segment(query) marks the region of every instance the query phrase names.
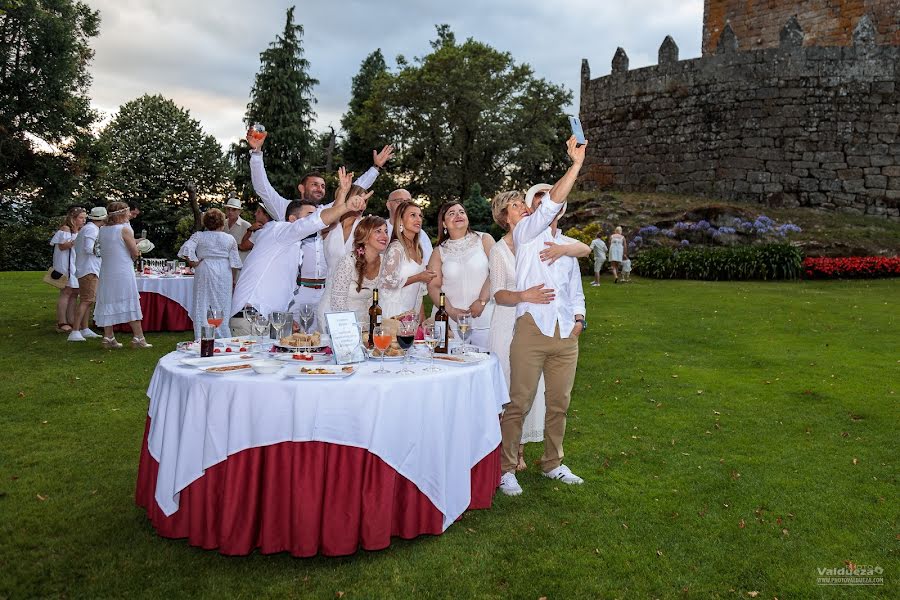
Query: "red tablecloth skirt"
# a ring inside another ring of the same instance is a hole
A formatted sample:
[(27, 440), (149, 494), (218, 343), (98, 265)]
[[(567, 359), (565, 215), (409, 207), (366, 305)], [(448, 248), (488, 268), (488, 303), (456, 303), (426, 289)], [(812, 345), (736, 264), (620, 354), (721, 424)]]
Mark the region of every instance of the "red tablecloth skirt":
[[(148, 517), (159, 535), (169, 538), (187, 538), (191, 545), (230, 555), (246, 555), (256, 549), (265, 554), (287, 551), (297, 557), (350, 555), (359, 549), (378, 550), (388, 547), (392, 536), (409, 539), (425, 534), (439, 535), (442, 531), (442, 515), (417, 487), (377, 457), (364, 449), (321, 442), (287, 442), (243, 451), (206, 470), (205, 475), (181, 491), (178, 511), (167, 518), (154, 500), (158, 463), (149, 453), (147, 443), (150, 421), (148, 417), (141, 452), (136, 491), (136, 503), (147, 511)], [(490, 508), (500, 477), (499, 447), (479, 462), (471, 471), (472, 495), (470, 509)]]
[[(178, 303), (162, 295), (152, 292), (140, 292), (140, 304), (143, 317), (142, 326), (144, 332), (175, 331), (185, 331), (193, 329), (193, 323), (187, 311)], [(122, 331), (130, 333), (131, 329), (126, 323), (114, 327), (114, 331)]]

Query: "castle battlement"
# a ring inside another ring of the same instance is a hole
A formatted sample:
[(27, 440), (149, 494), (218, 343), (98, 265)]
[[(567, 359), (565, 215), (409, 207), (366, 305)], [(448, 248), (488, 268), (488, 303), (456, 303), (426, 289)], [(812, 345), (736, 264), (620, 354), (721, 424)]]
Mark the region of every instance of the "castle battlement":
[(778, 47), (746, 50), (728, 23), (717, 37), (716, 53), (679, 61), (677, 44), (668, 36), (660, 46), (658, 65), (629, 70), (627, 53), (621, 48), (614, 53), (611, 74), (591, 80), (588, 60), (582, 60), (580, 115), (590, 144), (583, 182), (599, 187), (633, 191), (679, 192), (789, 206), (799, 205), (900, 218), (900, 46), (877, 43), (878, 34), (871, 19), (864, 17), (855, 24), (851, 46), (809, 46), (799, 20), (792, 16), (782, 28)]

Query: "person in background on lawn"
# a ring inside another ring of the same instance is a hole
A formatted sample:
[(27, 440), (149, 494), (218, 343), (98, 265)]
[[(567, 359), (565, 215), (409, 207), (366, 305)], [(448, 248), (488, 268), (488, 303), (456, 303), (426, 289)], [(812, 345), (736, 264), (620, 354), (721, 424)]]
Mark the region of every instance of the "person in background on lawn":
[(628, 257), (625, 238), (622, 234), (622, 230), (621, 226), (617, 226), (610, 237), (609, 254), (609, 258), (611, 265), (611, 269), (615, 278), (614, 283), (619, 283), (619, 272), (623, 259)]
[(608, 249), (601, 236), (603, 234), (598, 230), (595, 239), (591, 241), (590, 248), (594, 254), (594, 281), (590, 284), (593, 286), (600, 286), (600, 275), (603, 266), (606, 261)]
[(632, 263), (630, 259), (626, 258), (622, 261), (622, 279), (623, 283), (630, 282), (630, 276), (632, 269)]
[[(235, 238), (224, 231), (226, 218), (220, 210), (213, 208), (203, 214), (202, 221), (206, 231), (195, 232), (182, 246), (178, 252), (178, 256), (184, 258), (195, 271), (193, 293), (193, 301), (190, 316), (193, 322), (195, 339), (200, 339), (200, 327), (207, 322), (207, 309), (221, 310), (223, 315), (227, 315), (231, 308), (233, 286), (235, 275), (242, 267)], [(230, 319), (225, 318), (217, 329), (218, 337), (231, 337)]]
[(135, 276), (133, 260), (140, 255), (133, 232), (128, 223), (130, 216), (129, 205), (123, 202), (112, 202), (107, 206), (108, 216), (107, 225), (100, 229), (98, 238), (102, 257), (94, 318), (96, 324), (104, 328), (103, 347), (107, 349), (118, 349), (123, 347), (114, 336), (113, 325), (128, 323), (133, 333), (131, 344), (133, 348), (149, 348), (153, 346), (145, 340), (142, 328), (142, 314)]
[(526, 193), (525, 202), (532, 212), (519, 220), (512, 229), (516, 260), (516, 290), (527, 290), (541, 285), (553, 291), (555, 298), (549, 303), (518, 302), (516, 309), (516, 322), (510, 349), (510, 401), (501, 419), (502, 447), (500, 490), (507, 495), (518, 495), (523, 492), (515, 476), (518, 449), (521, 439), (524, 419), (531, 409), (540, 377), (544, 375), (546, 414), (544, 425), (544, 451), (541, 461), (542, 475), (566, 484), (580, 484), (584, 481), (562, 463), (566, 420), (578, 359), (578, 338), (586, 327), (585, 304), (577, 258), (564, 256), (553, 261), (544, 261), (540, 253), (558, 240), (551, 227), (563, 208), (566, 199), (576, 181), (585, 157), (586, 144), (579, 147), (573, 135), (565, 142), (572, 164), (562, 178), (547, 191), (545, 183), (534, 186)]
[[(231, 197), (226, 201), (225, 206), (226, 221), (224, 231), (233, 237), (237, 245), (240, 245), (244, 239), (245, 233), (250, 229), (251, 225), (248, 221), (244, 220), (241, 216), (242, 205), (240, 200), (235, 197)], [(247, 252), (240, 252), (239, 256), (242, 263), (246, 258)], [(235, 275), (240, 271), (237, 268)]]
[(77, 298), (79, 285), (76, 273), (76, 252), (74, 248), (78, 231), (84, 225), (86, 212), (83, 208), (73, 207), (68, 210), (62, 226), (51, 238), (50, 243), (53, 248), (53, 270), (65, 276), (67, 284), (60, 292), (56, 307), (57, 319), (57, 332), (64, 333), (71, 333), (75, 322)]
[(69, 336), (67, 341), (78, 342), (93, 338), (102, 337), (90, 329), (90, 310), (96, 300), (96, 295), (99, 279), (101, 261), (97, 242), (101, 226), (105, 224), (107, 217), (106, 207), (95, 207), (90, 211), (87, 224), (80, 229), (75, 241), (76, 269), (79, 285), (79, 303), (76, 313), (73, 329)]

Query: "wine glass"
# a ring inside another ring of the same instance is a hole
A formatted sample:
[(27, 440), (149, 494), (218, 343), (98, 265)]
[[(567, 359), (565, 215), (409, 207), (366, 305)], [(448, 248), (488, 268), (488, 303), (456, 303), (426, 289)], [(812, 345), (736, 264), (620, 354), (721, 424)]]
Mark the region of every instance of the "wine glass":
[(270, 316), (270, 322), (275, 331), (278, 338), (282, 337), (282, 329), (286, 324), (290, 314), (284, 311), (273, 311)]
[(471, 317), (469, 313), (461, 313), (457, 320), (457, 329), (463, 343), (459, 351), (463, 353), (469, 352), (472, 347), (468, 345), (468, 341), (471, 335), (471, 329), (472, 325), (471, 321)]
[(381, 326), (377, 326), (374, 330), (372, 343), (381, 353), (381, 361), (380, 368), (373, 372), (379, 374), (387, 374), (391, 372), (384, 368), (384, 360), (387, 349), (389, 348), (392, 340), (390, 333)]
[(429, 367), (425, 368), (424, 371), (429, 372), (438, 372), (443, 371), (443, 369), (434, 365), (434, 360), (435, 348), (439, 341), (436, 333), (434, 324), (429, 324), (424, 327), (424, 340), (430, 351), (431, 358)]
[(269, 326), (269, 318), (264, 314), (258, 311), (253, 320), (252, 324), (257, 337), (257, 343), (262, 344), (263, 340), (262, 336)]
[(415, 319), (401, 322), (397, 337), (398, 344), (405, 353), (404, 361), (401, 369), (397, 374), (410, 375), (415, 373), (408, 367), (409, 361), (409, 352), (414, 343), (416, 332), (418, 328), (418, 322)]
[(207, 323), (218, 331), (222, 324), (224, 320), (223, 310), (219, 309), (214, 309), (210, 307), (207, 311)]
[(315, 314), (313, 305), (307, 304), (303, 304), (300, 308), (299, 313), (300, 325), (304, 333), (309, 334)]

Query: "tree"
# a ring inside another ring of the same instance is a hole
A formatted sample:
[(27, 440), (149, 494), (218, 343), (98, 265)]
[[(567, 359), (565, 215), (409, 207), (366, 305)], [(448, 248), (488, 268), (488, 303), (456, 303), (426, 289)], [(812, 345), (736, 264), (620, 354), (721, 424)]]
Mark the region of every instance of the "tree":
[[(305, 58), (302, 44), (303, 26), (294, 23), (294, 6), (287, 10), (285, 29), (268, 48), (260, 54), (261, 67), (256, 77), (244, 121), (248, 128), (255, 123), (262, 123), (268, 131), (265, 147), (265, 161), (268, 178), (275, 189), (286, 198), (296, 197), (299, 180), (312, 164), (313, 144), (319, 140), (310, 127), (315, 117), (313, 89), (319, 82), (308, 74), (309, 63)], [(230, 154), (236, 166), (235, 184), (245, 200), (250, 199), (252, 192), (248, 163), (249, 147), (243, 139), (240, 143), (232, 145)]]
[(0, 193), (13, 194), (17, 189), (48, 212), (57, 211), (72, 192), (83, 164), (85, 153), (90, 147), (90, 126), (96, 119), (87, 95), (91, 80), (87, 68), (94, 55), (88, 42), (99, 33), (100, 14), (81, 2), (70, 0), (19, 0), (4, 3), (0, 16), (0, 152)]
[(347, 111), (340, 122), (345, 135), (342, 145), (342, 155), (348, 168), (361, 172), (371, 164), (371, 150), (382, 147), (391, 141), (386, 138), (386, 132), (377, 129), (384, 121), (384, 111), (380, 105), (369, 102), (378, 80), (389, 75), (381, 49), (377, 49), (366, 57), (361, 64), (359, 71), (353, 78), (351, 86), (351, 96)]
[(469, 219), (470, 225), (476, 231), (486, 232), (490, 230), (493, 223), (492, 213), (489, 201), (481, 195), (481, 187), (479, 183), (475, 183), (472, 187), (469, 196), (463, 203), (465, 209)]
[(180, 218), (193, 214), (190, 204), (190, 188), (194, 188), (201, 200), (218, 200), (229, 189), (230, 167), (216, 139), (202, 130), (199, 122), (191, 117), (189, 112), (160, 95), (145, 95), (123, 105), (113, 119), (100, 134), (99, 141), (105, 153), (105, 172), (96, 184), (97, 191), (107, 197), (124, 200), (139, 200), (141, 208), (141, 221), (162, 255), (175, 253), (176, 226)]
[(370, 98), (364, 104), (365, 118), (355, 121), (363, 130), (361, 136), (386, 133), (399, 150), (401, 178), (413, 194), (429, 197), (428, 218), (432, 219), (440, 203), (451, 198), (464, 199), (477, 181), (487, 197), (506, 187), (523, 187), (539, 181), (549, 181), (561, 175), (566, 165), (564, 141), (569, 133), (560, 127), (565, 123), (564, 107), (573, 99), (570, 91), (534, 76), (531, 66), (515, 63), (510, 54), (471, 39), (460, 45), (447, 25), (437, 27), (437, 39), (432, 42), (432, 52), (410, 63), (398, 56), (398, 72), (377, 78)]

